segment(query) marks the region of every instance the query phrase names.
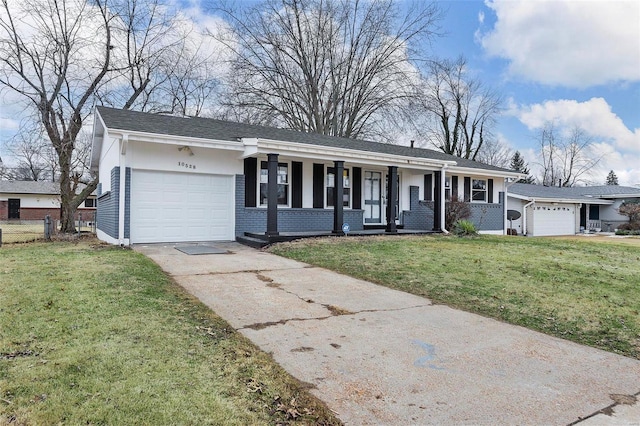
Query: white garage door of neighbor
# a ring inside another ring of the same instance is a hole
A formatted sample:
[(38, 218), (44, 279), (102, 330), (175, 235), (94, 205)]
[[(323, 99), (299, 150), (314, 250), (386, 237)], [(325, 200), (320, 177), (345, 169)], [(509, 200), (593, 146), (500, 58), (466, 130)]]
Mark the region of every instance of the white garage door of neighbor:
[(535, 204), (535, 212), (534, 236), (570, 235), (576, 234), (576, 228), (575, 206), (571, 205), (561, 205), (543, 204)]
[(131, 198), (130, 235), (132, 243), (170, 242), (234, 240), (233, 199), (233, 176), (196, 174), (133, 170), (131, 178)]

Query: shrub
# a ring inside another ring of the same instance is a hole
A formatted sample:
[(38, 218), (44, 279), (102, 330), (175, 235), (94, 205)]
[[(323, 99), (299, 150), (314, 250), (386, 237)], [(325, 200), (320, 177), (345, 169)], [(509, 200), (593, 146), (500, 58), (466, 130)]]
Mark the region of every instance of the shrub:
[(445, 228), (448, 230), (452, 230), (457, 222), (461, 220), (469, 219), (471, 216), (471, 209), (469, 203), (462, 201), (456, 197), (452, 197), (450, 200), (445, 203)]
[(632, 230), (622, 229), (618, 228), (615, 233), (617, 235), (639, 235), (640, 237), (640, 230)]
[(463, 219), (456, 222), (453, 228), (452, 232), (456, 235), (460, 237), (477, 235), (477, 230), (473, 222)]
[(618, 230), (625, 231), (640, 231), (640, 222), (630, 222), (628, 223), (624, 223), (618, 226)]
[(622, 203), (618, 210), (618, 214), (629, 217), (629, 223), (640, 223), (640, 202), (633, 200), (635, 201), (626, 201)]

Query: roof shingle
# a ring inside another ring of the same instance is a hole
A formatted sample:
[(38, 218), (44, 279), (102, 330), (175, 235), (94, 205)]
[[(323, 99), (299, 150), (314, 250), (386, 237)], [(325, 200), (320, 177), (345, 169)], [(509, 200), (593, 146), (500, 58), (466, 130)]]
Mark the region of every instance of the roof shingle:
[(515, 173), (511, 170), (493, 166), (428, 149), (418, 148), (353, 139), (328, 136), (319, 134), (240, 123), (209, 118), (194, 117), (190, 118), (179, 117), (117, 109), (100, 106), (96, 108), (107, 128), (121, 130), (216, 140), (235, 141), (239, 143), (241, 138), (258, 138), (315, 145), (336, 148), (352, 149), (361, 151), (428, 159), (443, 161), (455, 161), (457, 166), (477, 169)]

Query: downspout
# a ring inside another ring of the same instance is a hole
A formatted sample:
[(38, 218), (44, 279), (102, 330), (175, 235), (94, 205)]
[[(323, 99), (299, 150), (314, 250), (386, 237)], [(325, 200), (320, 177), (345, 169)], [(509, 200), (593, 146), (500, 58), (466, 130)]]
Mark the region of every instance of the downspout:
[(444, 164), (441, 171), (440, 194), (441, 198), (440, 203), (440, 207), (441, 211), (440, 213), (441, 229), (444, 234), (449, 234), (449, 232), (445, 226), (445, 207), (446, 200), (445, 187), (446, 179), (445, 174), (447, 166), (448, 165)]
[(124, 134), (122, 137), (120, 150), (119, 163), (119, 203), (118, 220), (119, 218), (118, 234), (119, 242), (121, 247), (128, 246), (130, 241), (125, 240), (125, 230), (126, 188), (126, 154), (128, 146), (128, 134)]
[(523, 235), (527, 235), (526, 218), (526, 211), (527, 207), (528, 207), (535, 204), (535, 199), (531, 199), (533, 200), (523, 206), (522, 220), (523, 228)]

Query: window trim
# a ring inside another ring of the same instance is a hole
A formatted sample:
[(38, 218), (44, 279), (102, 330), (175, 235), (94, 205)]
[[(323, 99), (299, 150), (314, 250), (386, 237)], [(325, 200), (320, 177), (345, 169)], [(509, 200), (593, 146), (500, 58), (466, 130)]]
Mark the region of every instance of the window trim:
[[(287, 183), (277, 185), (285, 185), (286, 189), (287, 203), (285, 204), (278, 203), (278, 207), (290, 207), (292, 202), (291, 197), (292, 186), (291, 183), (291, 161), (278, 161), (278, 172), (281, 167), (286, 166), (287, 170)], [(268, 206), (267, 203), (261, 203), (261, 194), (262, 192), (261, 187), (263, 183), (261, 180), (262, 174), (262, 170), (269, 170), (261, 168), (264, 162), (268, 165), (267, 160), (260, 159), (257, 163), (258, 172), (257, 175), (257, 185), (256, 198), (257, 196), (256, 205), (259, 207), (265, 208)], [(265, 185), (269, 182), (264, 182)]]
[[(334, 172), (335, 167), (333, 165), (325, 166), (324, 187), (325, 208), (333, 210), (334, 206), (329, 204), (328, 188), (335, 188), (335, 170)], [(353, 177), (349, 167), (344, 167), (343, 172), (343, 195), (345, 190), (348, 190), (349, 196), (348, 205), (345, 206), (343, 201), (343, 209), (351, 209), (353, 204), (353, 188), (352, 181)], [(329, 174), (334, 176), (334, 186), (329, 186), (328, 182), (329, 178)], [(344, 183), (345, 178), (344, 174), (346, 174), (347, 184)]]
[[(487, 199), (488, 193), (488, 179), (472, 178), (471, 181), (471, 203), (487, 203), (488, 197)], [(483, 188), (475, 188), (476, 182), (484, 182)], [(475, 194), (484, 194), (483, 200), (475, 199)]]

